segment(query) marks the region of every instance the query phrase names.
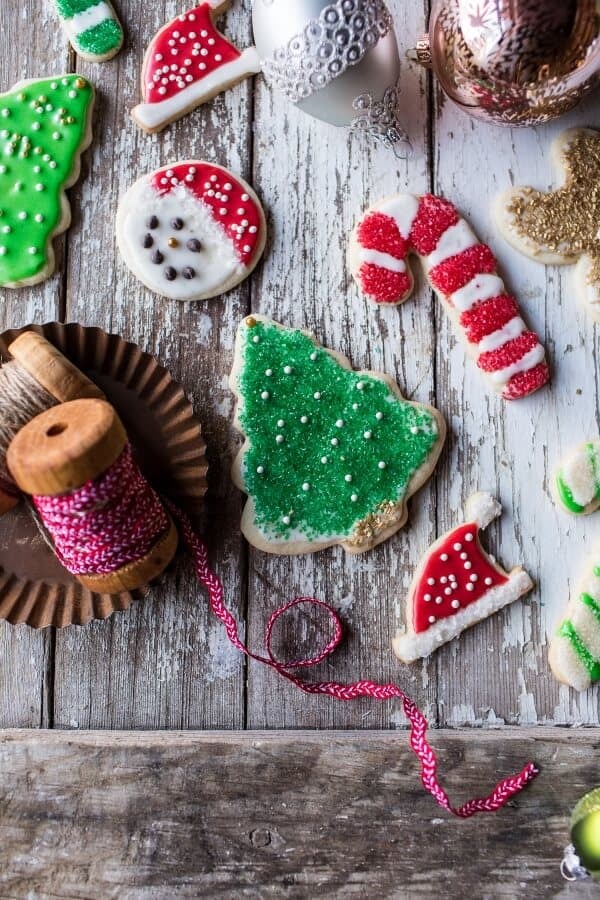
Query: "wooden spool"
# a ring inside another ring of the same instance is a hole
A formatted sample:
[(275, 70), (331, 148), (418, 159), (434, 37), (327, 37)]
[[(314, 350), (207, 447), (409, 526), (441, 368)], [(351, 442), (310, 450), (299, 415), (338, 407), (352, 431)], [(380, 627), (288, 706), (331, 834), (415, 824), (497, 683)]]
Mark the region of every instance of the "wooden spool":
[[(107, 402), (97, 399), (83, 399), (73, 401), (54, 407), (38, 416), (20, 431), (10, 444), (7, 456), (8, 468), (18, 487), (29, 495), (58, 496), (77, 489), (90, 480), (96, 479), (116, 461), (127, 443), (127, 434), (114, 408)], [(164, 571), (174, 557), (178, 542), (177, 530), (169, 517), (169, 529), (145, 557), (108, 575), (83, 574), (75, 577), (92, 592), (112, 594), (135, 590), (150, 583)]]
[[(14, 340), (9, 347), (9, 352), (18, 365), (25, 370), (60, 403), (82, 398), (94, 398), (105, 399), (103, 392), (50, 343), (43, 336), (28, 330)], [(18, 497), (0, 487), (0, 517), (19, 503)]]

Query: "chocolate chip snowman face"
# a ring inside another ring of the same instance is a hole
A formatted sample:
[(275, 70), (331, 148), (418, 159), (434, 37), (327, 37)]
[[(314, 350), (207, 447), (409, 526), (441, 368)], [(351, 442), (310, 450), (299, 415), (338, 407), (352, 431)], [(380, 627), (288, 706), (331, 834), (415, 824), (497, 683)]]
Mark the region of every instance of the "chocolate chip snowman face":
[(264, 245), (264, 222), (262, 210), (248, 187), (225, 170), (202, 163), (177, 165), (140, 180), (129, 190), (120, 207), (117, 219), (117, 232), (119, 244), (126, 261), (136, 276), (154, 292), (173, 299), (192, 300), (215, 296), (231, 288), (245, 278), (256, 264)]

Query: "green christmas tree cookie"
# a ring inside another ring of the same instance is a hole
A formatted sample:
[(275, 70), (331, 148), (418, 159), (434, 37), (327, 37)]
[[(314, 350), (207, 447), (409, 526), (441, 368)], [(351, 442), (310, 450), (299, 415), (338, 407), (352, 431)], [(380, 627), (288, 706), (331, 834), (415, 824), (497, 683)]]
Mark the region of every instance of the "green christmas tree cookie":
[(77, 74), (48, 79), (20, 82), (9, 92), (0, 96), (0, 286), (16, 287), (38, 283), (51, 275), (55, 264), (52, 239), (68, 228), (71, 219), (70, 208), (64, 191), (79, 178), (81, 154), (91, 142), (91, 115), (95, 90), (86, 79)]
[(234, 482), (249, 495), (242, 519), (242, 531), (252, 545), (269, 552), (287, 554), (310, 552), (339, 543), (352, 553), (363, 552), (392, 535), (407, 522), (407, 499), (430, 477), (445, 439), (445, 421), (434, 408), (404, 400), (394, 382), (385, 375), (352, 371), (346, 358), (320, 347), (306, 332), (286, 328), (266, 318), (254, 316), (243, 321), (239, 329), (231, 385), (238, 398), (236, 425), (247, 438), (233, 466)]

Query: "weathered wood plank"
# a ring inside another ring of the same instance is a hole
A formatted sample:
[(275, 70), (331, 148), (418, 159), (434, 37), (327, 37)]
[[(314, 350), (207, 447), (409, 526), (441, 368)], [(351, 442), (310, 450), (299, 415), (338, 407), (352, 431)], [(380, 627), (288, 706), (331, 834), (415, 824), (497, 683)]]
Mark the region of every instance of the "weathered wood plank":
[(457, 203), (482, 239), (488, 241), (499, 258), (509, 286), (519, 299), (527, 319), (544, 340), (554, 369), (551, 389), (511, 404), (491, 396), (482, 379), (465, 357), (462, 344), (453, 337), (446, 317), (441, 317), (438, 339), (438, 396), (449, 421), (455, 422), (455, 439), (437, 485), (441, 532), (457, 522), (464, 499), (475, 489), (496, 491), (506, 512), (490, 530), (489, 547), (508, 566), (523, 561), (538, 585), (534, 593), (478, 626), (438, 654), (440, 723), (454, 726), (503, 722), (526, 725), (545, 722), (598, 724), (600, 720), (599, 689), (580, 696), (556, 683), (547, 664), (547, 641), (584, 567), (584, 559), (600, 533), (599, 520), (575, 521), (556, 508), (551, 497), (551, 480), (562, 455), (577, 442), (597, 434), (597, 395), (595, 327), (574, 296), (572, 272), (538, 265), (515, 252), (499, 236), (491, 221), (490, 204), (494, 195), (512, 184), (532, 184), (545, 189), (555, 184), (549, 154), (551, 140), (564, 128), (597, 120), (597, 97), (561, 120), (537, 129), (505, 129), (474, 122), (438, 95), (438, 117), (435, 124), (435, 190)]
[[(235, 325), (248, 309), (249, 284), (217, 300), (183, 305), (153, 296), (129, 272), (114, 248), (114, 224), (117, 202), (134, 179), (168, 161), (196, 157), (216, 160), (249, 178), (251, 82), (240, 85), (153, 138), (143, 134), (129, 118), (129, 111), (138, 99), (138, 82), (144, 49), (157, 29), (180, 10), (170, 1), (150, 5), (129, 4), (126, 19), (129, 47), (110, 63), (97, 67), (80, 64), (83, 71), (102, 85), (102, 96), (90, 175), (81, 188), (82, 222), (71, 238), (68, 270), (67, 317), (116, 331), (156, 354), (193, 397), (209, 445), (210, 487), (204, 526), (232, 608), (241, 615), (244, 607), (245, 551), (235, 523), (239, 521), (240, 499), (229, 479), (231, 401), (226, 381), (231, 359)], [(221, 627), (211, 616), (189, 566), (182, 562), (149, 601), (103, 623), (56, 635), (55, 723), (66, 727), (243, 727), (243, 660), (229, 645)], [(227, 32), (242, 45), (249, 43), (249, 2), (236, 4), (227, 17)]]
[(119, 898), (224, 896), (229, 897), (309, 896), (430, 897), (597, 897), (597, 890), (590, 882), (567, 886), (559, 872), (572, 805), (597, 779), (598, 736), (592, 732), (545, 728), (435, 733), (435, 742), (442, 762), (445, 785), (457, 798), (488, 791), (491, 780), (519, 768), (525, 759), (535, 757), (544, 772), (510, 807), (498, 813), (460, 822), (438, 808), (419, 784), (416, 762), (402, 733), (310, 733), (176, 734), (9, 732), (0, 735), (0, 841), (3, 847), (0, 888), (3, 897)]
[[(43, 726), (52, 721), (48, 688), (52, 670), (53, 642), (49, 632), (34, 632), (23, 626), (15, 628), (0, 621), (0, 658), (4, 661), (0, 671), (0, 726)], [(4, 3), (0, 5), (0, 90), (7, 91), (20, 80), (70, 72), (68, 48), (48, 4), (40, 4), (34, 0), (25, 0), (18, 4)], [(0, 330), (37, 321), (53, 320), (61, 315), (64, 282), (65, 236), (54, 242), (56, 254), (56, 275), (40, 285), (16, 290), (0, 289)], [(48, 35), (56, 32), (57, 40), (49, 42)]]
[[(434, 401), (432, 351), (434, 340), (429, 296), (418, 297), (403, 309), (376, 310), (360, 296), (349, 276), (345, 260), (349, 233), (366, 205), (407, 186), (416, 192), (428, 189), (428, 134), (426, 74), (403, 63), (402, 101), (414, 151), (399, 161), (388, 151), (306, 116), (262, 83), (258, 85), (255, 115), (255, 183), (270, 207), (273, 233), (271, 251), (253, 284), (252, 309), (289, 325), (311, 329), (322, 343), (349, 356), (355, 368), (374, 369), (395, 376), (408, 398), (428, 402)], [(279, 558), (251, 551), (248, 622), (251, 646), (262, 649), (265, 622), (275, 607), (299, 594), (321, 597), (341, 609), (351, 632), (334, 662), (310, 673), (311, 679), (321, 677), (354, 680), (361, 676), (387, 680), (399, 678), (436, 720), (435, 685), (428, 666), (400, 670), (391, 653), (391, 639), (398, 624), (411, 567), (433, 538), (436, 519), (428, 485), (411, 502), (410, 524), (390, 541), (356, 559), (338, 548), (305, 557)], [(248, 692), (248, 727), (376, 727), (404, 721), (400, 710), (382, 709), (373, 703), (335, 704), (307, 698), (260, 666), (251, 665)], [(423, 31), (424, 13), (419, 1), (409, 6), (396, 0), (390, 4), (401, 46), (407, 46)], [(308, 616), (293, 614), (283, 640), (289, 658), (302, 645), (316, 646), (319, 632)]]

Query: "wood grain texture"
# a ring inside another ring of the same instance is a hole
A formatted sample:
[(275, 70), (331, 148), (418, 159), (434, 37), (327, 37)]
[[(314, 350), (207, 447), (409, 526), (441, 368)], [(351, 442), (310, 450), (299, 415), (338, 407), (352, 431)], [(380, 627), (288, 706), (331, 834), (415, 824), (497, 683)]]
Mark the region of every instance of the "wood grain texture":
[[(53, 654), (53, 637), (49, 633), (33, 632), (22, 626), (15, 628), (0, 621), (0, 658), (5, 662), (0, 669), (0, 727), (17, 726), (38, 727), (48, 725), (52, 719), (50, 686)], [(25, 0), (21, 3), (3, 4), (0, 10), (0, 90), (8, 92), (17, 81), (69, 71), (69, 50), (60, 33), (56, 43), (47, 41), (53, 27), (53, 14), (50, 5), (40, 4), (35, 0)], [(41, 321), (55, 319), (62, 314), (65, 285), (64, 270), (67, 235), (62, 235), (54, 243), (56, 255), (56, 275), (40, 285), (16, 290), (3, 289), (0, 293), (0, 330), (26, 324), (32, 320)], [(22, 23), (36, 22), (33, 32)]]
[(349, 733), (138, 734), (5, 732), (0, 738), (0, 840), (3, 850), (0, 891), (3, 897), (119, 898), (226, 897), (436, 897), (537, 898), (597, 896), (597, 886), (587, 881), (567, 886), (559, 872), (572, 806), (597, 774), (593, 755), (600, 749), (594, 732), (547, 729), (505, 729), (500, 750), (495, 732), (481, 733), (474, 744), (471, 731), (436, 733), (434, 741), (443, 762), (445, 784), (452, 794), (463, 797), (467, 788), (486, 793), (491, 779), (519, 768), (526, 758), (536, 757), (545, 773), (516, 801), (495, 815), (459, 822), (438, 808), (417, 782), (415, 759), (402, 735)]
[[(402, 102), (413, 149), (404, 160), (303, 115), (256, 78), (233, 89), (155, 137), (145, 136), (128, 117), (136, 101), (143, 50), (158, 27), (182, 9), (173, 1), (116, 3), (127, 33), (125, 50), (110, 62), (95, 67), (72, 55), (49, 3), (8, 1), (0, 5), (0, 72), (5, 88), (22, 78), (78, 69), (98, 86), (94, 144), (83, 160), (82, 178), (71, 192), (74, 225), (57, 242), (57, 274), (41, 286), (2, 293), (2, 327), (61, 317), (117, 331), (158, 356), (193, 398), (208, 441), (210, 490), (202, 526), (229, 602), (258, 651), (269, 612), (295, 594), (315, 594), (341, 610), (350, 631), (344, 649), (309, 677), (394, 679), (416, 699), (433, 723), (479, 725), (600, 723), (600, 689), (579, 696), (554, 682), (547, 665), (547, 640), (592, 547), (600, 541), (600, 517), (574, 521), (556, 509), (550, 498), (550, 474), (566, 449), (598, 430), (595, 328), (573, 297), (572, 272), (537, 265), (512, 251), (492, 229), (488, 200), (508, 184), (552, 185), (548, 142), (565, 126), (597, 123), (597, 96), (559, 122), (534, 130), (499, 129), (473, 121), (444, 100), (425, 72), (402, 60)], [(245, 548), (238, 529), (243, 499), (230, 482), (229, 467), (240, 441), (232, 429), (233, 398), (226, 384), (238, 321), (251, 309), (314, 332), (323, 344), (348, 355), (355, 367), (382, 370), (395, 377), (408, 398), (436, 404), (448, 421), (451, 436), (435, 476), (412, 501), (408, 526), (386, 544), (356, 559), (338, 549), (299, 559), (274, 558)], [(404, 727), (400, 709), (364, 701), (348, 705), (304, 696), (259, 666), (246, 667), (211, 616), (188, 563), (183, 561), (147, 601), (106, 622), (58, 633), (35, 633), (0, 623), (0, 727), (52, 725), (74, 728)], [(348, 233), (364, 208), (389, 193), (432, 189), (445, 194), (465, 212), (482, 238), (489, 240), (528, 318), (545, 340), (555, 371), (552, 389), (511, 406), (491, 396), (423, 280), (401, 309), (373, 310), (350, 281), (345, 262)], [(128, 271), (114, 248), (114, 219), (118, 199), (139, 175), (168, 162), (194, 156), (212, 159), (247, 177), (265, 201), (270, 234), (264, 263), (246, 284), (221, 299), (188, 305), (161, 300), (148, 292)], [(523, 561), (540, 586), (534, 594), (469, 632), (426, 662), (407, 667), (394, 662), (389, 643), (404, 614), (403, 603), (414, 569), (432, 540), (460, 519), (467, 495), (476, 488), (495, 490), (507, 511), (487, 535), (489, 549), (507, 566)], [(426, 2), (389, 0), (402, 48), (410, 46), (425, 27)], [(277, 636), (281, 654), (316, 645), (323, 624), (302, 616)], [(250, 42), (250, 0), (235, 0), (224, 21), (226, 31), (243, 47)]]

